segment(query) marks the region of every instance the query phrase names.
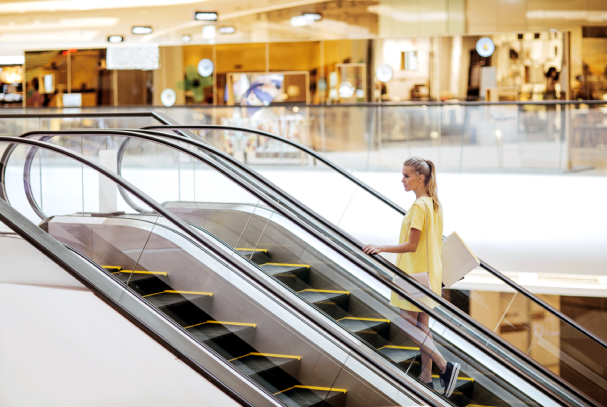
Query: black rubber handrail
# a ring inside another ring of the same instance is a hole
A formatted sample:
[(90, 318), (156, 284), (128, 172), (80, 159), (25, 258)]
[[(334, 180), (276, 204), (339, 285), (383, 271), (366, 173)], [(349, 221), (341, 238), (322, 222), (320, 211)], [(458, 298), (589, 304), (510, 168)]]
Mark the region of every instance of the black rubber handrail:
[[(372, 195), (404, 216), (407, 212), (398, 205), (335, 164), (320, 155), (310, 148), (267, 132), (258, 130), (232, 126), (208, 125), (163, 125), (161, 126), (147, 126), (141, 129), (186, 130), (223, 130), (221, 129), (247, 132), (278, 140), (309, 154), (351, 181)], [(481, 267), (508, 285), (545, 309), (558, 318), (585, 335), (607, 350), (607, 344), (600, 338), (584, 328), (568, 317), (515, 282), (481, 259), (479, 259)], [(336, 233), (347, 239), (352, 243), (361, 247), (363, 243), (333, 225)], [(380, 256), (374, 256), (397, 274), (403, 274), (402, 270), (398, 269), (395, 265)], [(310, 215), (315, 217), (320, 221), (328, 225), (332, 225), (317, 214), (307, 209)], [(248, 171), (251, 175), (256, 174), (263, 181), (263, 177), (250, 168)], [(291, 198), (301, 209), (306, 210), (306, 206)], [(278, 189), (275, 185), (265, 180), (266, 185), (271, 188)], [(232, 158), (233, 165), (238, 161)], [(284, 191), (280, 193), (287, 195)], [(426, 288), (420, 285), (418, 287)]]
[[(346, 251), (334, 242), (322, 235), (312, 227), (302, 222), (279, 206), (273, 204), (272, 199), (260, 197), (260, 193), (238, 178), (230, 171), (220, 166), (214, 161), (197, 153), (173, 143), (162, 139), (172, 136), (161, 132), (160, 137), (147, 134), (143, 134), (136, 131), (114, 130), (98, 130), (96, 131), (72, 131), (38, 132), (27, 133), (19, 137), (28, 137), (39, 136), (43, 134), (68, 135), (78, 136), (83, 135), (112, 135), (136, 138), (153, 141), (178, 150), (202, 161), (206, 164), (214, 168), (254, 195), (264, 201), (275, 210), (327, 244), (354, 263), (360, 266), (363, 270), (367, 270), (367, 266), (356, 257)], [(433, 310), (414, 298), (411, 298), (392, 282), (380, 277), (373, 272), (366, 272), (392, 290), (403, 296), (430, 315), (448, 325), (450, 324), (452, 328), (457, 328), (452, 323), (435, 314)], [(208, 145), (177, 136), (179, 141), (194, 145), (200, 148), (211, 151), (215, 154), (226, 154), (219, 151)], [(595, 404), (575, 390), (568, 389), (573, 393), (590, 404)], [(513, 368), (517, 373), (525, 376), (527, 380), (536, 383), (526, 372), (518, 372), (518, 368)], [(537, 365), (535, 361), (524, 356), (525, 360), (543, 371), (543, 366)], [(504, 343), (505, 348), (512, 349), (511, 345), (495, 336), (495, 342)], [(568, 384), (564, 383), (559, 376), (551, 376), (555, 381), (566, 387)], [(454, 311), (467, 320), (469, 317), (454, 306)], [(453, 306), (441, 298), (436, 296), (435, 300), (442, 302), (449, 308)], [(0, 171), (0, 185), (2, 185), (4, 171)], [(477, 343), (476, 339), (464, 337), (472, 343)], [(545, 389), (549, 394), (553, 394), (551, 390)], [(411, 279), (407, 275), (403, 274), (404, 278)], [(6, 163), (6, 156), (1, 161)], [(478, 324), (474, 319), (474, 327)], [(430, 290), (428, 295), (434, 295)], [(428, 290), (420, 285), (422, 289)], [(511, 362), (506, 362), (511, 366)], [(485, 345), (478, 342), (481, 346)]]
[(251, 133), (278, 140), (305, 152), (329, 167), (347, 178), (358, 186), (376, 197), (394, 209), (398, 211), (404, 212), (401, 207), (376, 191), (336, 165), (323, 157), (310, 148), (267, 132), (255, 129), (251, 129), (235, 126), (211, 125), (161, 125), (159, 126), (147, 126), (140, 129), (143, 130), (231, 130)]
[[(106, 291), (98, 286), (99, 282), (93, 282), (86, 278), (87, 273), (83, 267), (91, 266), (97, 268), (100, 273), (105, 274), (104, 270), (98, 265), (72, 248), (57, 241), (4, 201), (0, 199), (0, 219), (3, 223), (73, 277), (121, 315), (127, 319), (183, 362), (242, 406), (253, 407), (253, 405), (224, 383), (205, 368), (182, 351), (150, 325), (149, 321), (141, 320), (141, 312), (154, 312), (150, 307), (140, 307), (136, 310), (129, 310), (122, 304), (114, 300)], [(89, 264), (82, 264), (82, 260)], [(76, 252), (70, 254), (70, 250)]]
[[(34, 149), (46, 149), (68, 157), (95, 170), (110, 179), (149, 206), (158, 214), (165, 218), (201, 247), (206, 247), (214, 256), (254, 281), (276, 297), (281, 299), (285, 308), (286, 298), (284, 294), (250, 271), (232, 257), (203, 239), (185, 222), (124, 179), (102, 166), (68, 149), (44, 142), (22, 138), (0, 136), (0, 142), (29, 145)], [(384, 366), (344, 340), (343, 332), (335, 328), (319, 315), (312, 315), (304, 308), (291, 303), (288, 305), (299, 315), (321, 330), (328, 333), (335, 340), (355, 352), (365, 360), (375, 367), (388, 377), (413, 394), (424, 402), (436, 407), (442, 407), (445, 399), (429, 397), (399, 375), (387, 370)], [(459, 335), (466, 341), (492, 357), (510, 370), (530, 383), (542, 393), (551, 398), (560, 405), (569, 405), (558, 396), (542, 386), (532, 378), (517, 369), (513, 366), (503, 362), (500, 358), (482, 344), (464, 336)], [(187, 149), (167, 141), (150, 136), (146, 136), (151, 140), (155, 139), (159, 143), (179, 150), (184, 153), (195, 157), (196, 154)], [(216, 164), (207, 163), (226, 176), (227, 171)], [(407, 298), (407, 295), (396, 286), (396, 291)], [(412, 302), (417, 303), (424, 308), (423, 304), (412, 298)], [(451, 329), (456, 333), (458, 328), (452, 325)], [(112, 129), (103, 131), (113, 133)], [(0, 173), (5, 173), (4, 167)], [(6, 158), (10, 160), (10, 155)]]

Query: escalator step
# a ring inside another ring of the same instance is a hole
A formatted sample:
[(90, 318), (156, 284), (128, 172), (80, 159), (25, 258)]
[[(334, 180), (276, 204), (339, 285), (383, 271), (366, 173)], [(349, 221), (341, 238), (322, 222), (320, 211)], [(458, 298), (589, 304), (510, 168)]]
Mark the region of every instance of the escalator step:
[(202, 341), (217, 339), (224, 336), (236, 334), (236, 333), (241, 334), (245, 331), (250, 330), (254, 330), (257, 324), (239, 323), (216, 321), (207, 321), (202, 323), (186, 327), (184, 328), (198, 339)]
[(298, 277), (303, 273), (309, 273), (310, 265), (297, 264), (275, 263), (266, 263), (259, 266), (268, 274), (276, 277), (280, 275), (288, 275), (292, 274)]
[(140, 282), (144, 280), (149, 280), (154, 279), (160, 277), (165, 277), (169, 274), (165, 272), (132, 271), (123, 270), (119, 271), (114, 271), (110, 273), (122, 282), (126, 284), (128, 280), (129, 283)]
[(372, 331), (379, 332), (389, 328), (390, 320), (386, 319), (366, 318), (347, 317), (337, 320), (349, 330), (353, 332)]
[(388, 345), (378, 349), (381, 354), (385, 355), (389, 359), (398, 364), (404, 363), (410, 363), (414, 361), (420, 354), (419, 348), (415, 347), (396, 346), (392, 345)]
[(353, 332), (372, 346), (377, 347), (388, 338), (390, 325), (390, 320), (386, 319), (368, 318), (345, 317), (338, 320), (345, 328)]
[(243, 356), (256, 351), (250, 344), (254, 342), (256, 324), (217, 321), (211, 320), (185, 327), (185, 329), (195, 337), (199, 341), (204, 343), (226, 359), (229, 360)]
[(288, 367), (285, 365), (299, 363), (301, 357), (297, 356), (260, 353), (254, 352), (229, 361), (244, 373), (250, 376), (262, 372), (277, 368), (283, 368)]
[[(464, 396), (465, 394), (468, 398), (472, 397), (474, 386), (474, 379), (462, 376), (458, 376), (458, 377), (453, 394), (448, 398), (457, 405), (463, 405)], [(435, 389), (443, 389), (440, 383), (440, 379), (438, 375), (432, 375), (432, 379), (433, 383)]]
[(298, 292), (301, 297), (314, 305), (333, 318), (338, 318), (339, 316), (343, 316), (348, 308), (349, 300), (349, 292), (345, 291), (325, 290), (309, 289), (305, 289)]
[(347, 302), (350, 293), (346, 291), (321, 290), (311, 289), (306, 289), (298, 292), (301, 297), (312, 303), (322, 302), (326, 302), (341, 303)]
[(265, 263), (260, 265), (264, 272), (296, 292), (309, 287), (308, 283), (310, 271), (310, 266), (297, 264), (275, 263)]
[(240, 254), (245, 257), (250, 259), (254, 262), (258, 264), (262, 264), (270, 262), (270, 260), (267, 254), (268, 250), (264, 249), (242, 248), (236, 248), (235, 250)]
[(345, 403), (346, 389), (337, 389), (309, 386), (296, 385), (290, 388), (274, 394), (282, 403), (289, 407), (318, 407), (328, 405), (332, 407), (342, 407)]
[(148, 301), (155, 307), (160, 308), (168, 307), (189, 302), (194, 303), (200, 306), (205, 302), (212, 297), (213, 293), (169, 290), (143, 296)]

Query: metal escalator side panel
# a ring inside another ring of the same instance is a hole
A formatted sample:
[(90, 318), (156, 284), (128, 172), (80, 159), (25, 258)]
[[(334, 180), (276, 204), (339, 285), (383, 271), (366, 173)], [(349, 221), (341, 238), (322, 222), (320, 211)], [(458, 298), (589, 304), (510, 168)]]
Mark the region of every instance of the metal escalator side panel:
[[(30, 222), (4, 201), (0, 200), (0, 220), (47, 257), (128, 320), (185, 363), (191, 368), (238, 403), (244, 405), (277, 405), (271, 397), (259, 391), (246, 380), (227, 370), (220, 358), (196, 345), (190, 338), (149, 308), (135, 296), (124, 290), (102, 270), (71, 251)], [(213, 373), (221, 373), (221, 378), (216, 377)], [(246, 394), (246, 400), (238, 394)]]

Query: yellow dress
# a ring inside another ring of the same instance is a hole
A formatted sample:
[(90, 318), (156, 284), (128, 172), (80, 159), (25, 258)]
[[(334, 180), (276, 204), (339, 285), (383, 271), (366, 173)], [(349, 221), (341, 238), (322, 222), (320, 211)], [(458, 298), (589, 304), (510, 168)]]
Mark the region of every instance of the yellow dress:
[[(397, 254), (396, 266), (408, 274), (427, 272), (429, 259), (429, 272), (430, 288), (440, 297), (442, 290), (442, 263), (441, 258), (443, 227), (443, 219), (442, 206), (435, 212), (432, 197), (421, 197), (415, 201), (403, 220), (399, 240), (399, 244), (405, 243), (405, 237), (410, 235), (411, 227), (422, 231), (416, 252)], [(421, 310), (392, 291), (390, 304), (404, 310), (420, 312)], [(430, 298), (426, 296), (418, 299), (433, 309), (438, 304)], [(427, 209), (429, 214), (424, 215)], [(429, 225), (425, 225), (427, 219)]]

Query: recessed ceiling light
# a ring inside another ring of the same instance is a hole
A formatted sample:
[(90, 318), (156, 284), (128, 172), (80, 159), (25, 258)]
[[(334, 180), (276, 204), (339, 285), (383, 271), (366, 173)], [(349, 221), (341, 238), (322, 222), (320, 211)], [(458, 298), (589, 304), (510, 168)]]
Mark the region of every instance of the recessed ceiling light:
[(151, 34), (153, 31), (152, 27), (146, 26), (136, 26), (132, 28), (132, 33), (140, 35), (141, 34)]
[(202, 27), (202, 37), (205, 39), (210, 40), (215, 38), (216, 34), (216, 29), (214, 25), (207, 25)]
[(190, 42), (192, 39), (190, 35), (184, 35), (181, 37), (181, 41), (184, 42)]
[(107, 38), (108, 42), (113, 43), (119, 43), (124, 41), (124, 38), (121, 36), (116, 35), (112, 35)]
[(218, 19), (218, 13), (216, 12), (195, 12), (194, 15), (194, 20), (201, 21), (217, 21)]
[(236, 32), (235, 28), (231, 26), (226, 26), (228, 27), (220, 27), (219, 29), (219, 33), (224, 34), (232, 34)]

